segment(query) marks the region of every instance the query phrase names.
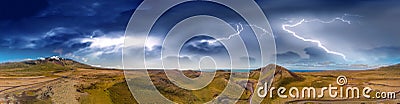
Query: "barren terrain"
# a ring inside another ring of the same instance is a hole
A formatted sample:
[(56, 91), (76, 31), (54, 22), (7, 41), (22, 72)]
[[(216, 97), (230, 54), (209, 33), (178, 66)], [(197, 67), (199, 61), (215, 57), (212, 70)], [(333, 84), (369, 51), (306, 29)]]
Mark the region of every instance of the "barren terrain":
[[(128, 88), (123, 71), (121, 70), (104, 69), (86, 66), (69, 60), (54, 61), (50, 60), (39, 61), (32, 65), (10, 63), (0, 65), (0, 103), (56, 103), (75, 104), (79, 103), (90, 104), (110, 104), (114, 103), (118, 104), (137, 103)], [(282, 98), (278, 98), (275, 91), (272, 98), (266, 97), (262, 103), (399, 103), (400, 81), (400, 65), (389, 66), (376, 69), (355, 71), (342, 70), (338, 71), (306, 72), (291, 72), (283, 67), (277, 66), (274, 74), (273, 87), (303, 87), (307, 86), (319, 88), (330, 84), (337, 86), (336, 81), (337, 76), (342, 75), (348, 77), (348, 84), (343, 87), (353, 86), (360, 87), (371, 87), (373, 90), (373, 94), (377, 92), (396, 92), (396, 99), (378, 99), (354, 98), (350, 99), (332, 98), (326, 96), (322, 98), (310, 99)], [(203, 89), (190, 91), (179, 87), (170, 82), (162, 70), (153, 70), (149, 72), (152, 82), (160, 93), (167, 98), (178, 103), (203, 103), (211, 101), (218, 102), (228, 101), (233, 98), (225, 97), (215, 99), (226, 87), (232, 73), (225, 71), (218, 71), (212, 82)], [(249, 80), (237, 79), (230, 79), (237, 85), (236, 87), (246, 89), (236, 103), (249, 103), (257, 84), (260, 70), (256, 70), (249, 72)], [(199, 76), (202, 72), (192, 71), (182, 71), (187, 77), (194, 78)], [(133, 76), (128, 76), (132, 79), (146, 77), (137, 72), (133, 71), (129, 73), (138, 74)], [(245, 73), (235, 72), (234, 75), (243, 75)], [(135, 87), (145, 87), (145, 85)]]

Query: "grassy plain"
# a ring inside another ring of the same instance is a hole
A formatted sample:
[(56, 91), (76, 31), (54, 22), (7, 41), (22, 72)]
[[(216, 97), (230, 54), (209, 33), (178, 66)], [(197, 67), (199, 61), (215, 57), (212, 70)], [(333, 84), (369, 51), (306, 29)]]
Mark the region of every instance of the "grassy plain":
[[(59, 62), (48, 61), (50, 62), (37, 63), (33, 65), (24, 63), (16, 63), (0, 64), (0, 103), (10, 103), (14, 102), (25, 103), (65, 103), (104, 104), (133, 104), (137, 103), (135, 99), (130, 92), (122, 70), (103, 69), (90, 67), (66, 60)], [(373, 90), (372, 94), (379, 92), (396, 92), (396, 99), (377, 99), (355, 98), (351, 99), (329, 98), (327, 91), (324, 97), (312, 99), (284, 98), (278, 98), (276, 92), (273, 92), (273, 97), (268, 97), (264, 98), (263, 103), (400, 103), (400, 65), (389, 66), (376, 69), (352, 71), (346, 70), (327, 71), (317, 72), (291, 72), (283, 67), (277, 66), (274, 74), (273, 87), (296, 87), (301, 88), (306, 86), (319, 88), (331, 85), (337, 86), (336, 81), (337, 76), (342, 75), (348, 77), (348, 84), (342, 87), (371, 87)], [(217, 97), (225, 90), (230, 80), (235, 85), (231, 88), (246, 89), (239, 98), (237, 103), (248, 103), (255, 88), (259, 77), (260, 70), (251, 71), (249, 80), (239, 79), (231, 79), (232, 73), (224, 71), (218, 71), (211, 83), (204, 88), (199, 90), (189, 90), (183, 89), (175, 85), (168, 79), (163, 71), (157, 70), (149, 71), (150, 77), (156, 88), (165, 97), (177, 103), (187, 104), (188, 103), (205, 103), (211, 101), (219, 103), (223, 103), (226, 99), (232, 100), (232, 96)], [(185, 75), (192, 78), (199, 77), (199, 72), (193, 71), (184, 71)], [(135, 84), (139, 86), (132, 85), (144, 92), (148, 91), (150, 85), (140, 84)], [(131, 79), (147, 77), (139, 74), (135, 76), (129, 76)], [(227, 92), (227, 96), (236, 92)], [(244, 73), (233, 73), (236, 75)], [(244, 83), (247, 87), (243, 86)]]

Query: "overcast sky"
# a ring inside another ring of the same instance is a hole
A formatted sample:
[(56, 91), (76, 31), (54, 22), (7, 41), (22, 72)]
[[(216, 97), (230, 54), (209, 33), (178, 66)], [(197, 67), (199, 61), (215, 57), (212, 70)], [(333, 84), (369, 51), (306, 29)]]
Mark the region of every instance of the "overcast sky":
[[(261, 7), (271, 26), (276, 44), (277, 63), (293, 69), (327, 69), (356, 68), (369, 66), (394, 64), (400, 62), (400, 32), (398, 26), (400, 15), (400, 2), (395, 0), (332, 0), (328, 1), (314, 0), (256, 0), (257, 4)], [(136, 0), (119, 0), (115, 1), (105, 0), (27, 0), (2, 0), (0, 4), (0, 62), (17, 61), (57, 55), (93, 65), (97, 65), (105, 67), (122, 67), (121, 61), (125, 30), (131, 16), (142, 1)], [(220, 34), (230, 35), (235, 33), (237, 29), (243, 29), (240, 35), (245, 41), (249, 53), (260, 51), (251, 29), (252, 24), (248, 24), (234, 11), (226, 7), (209, 2), (202, 1), (182, 4), (168, 10), (153, 27), (150, 36), (151, 43), (146, 44), (146, 56), (147, 60), (167, 59), (175, 56), (161, 56), (161, 49), (172, 49), (167, 46), (162, 47), (162, 41), (173, 26), (184, 19), (194, 15), (212, 15), (219, 18), (232, 26), (232, 30), (216, 31)], [(180, 59), (196, 62), (204, 56), (213, 56), (218, 63), (229, 57), (227, 48), (220, 42), (212, 42), (215, 38), (204, 35), (188, 39), (182, 47)], [(177, 31), (177, 35), (186, 35), (191, 33), (196, 26), (212, 28), (220, 28), (220, 26), (200, 23), (195, 26), (189, 27), (181, 31)], [(255, 63), (260, 62), (260, 56), (255, 55), (245, 56), (237, 56)], [(161, 3), (140, 9), (144, 11), (153, 11)], [(131, 40), (142, 40), (146, 37), (127, 37)], [(132, 47), (136, 44), (127, 44)], [(240, 22), (240, 26), (236, 27)]]

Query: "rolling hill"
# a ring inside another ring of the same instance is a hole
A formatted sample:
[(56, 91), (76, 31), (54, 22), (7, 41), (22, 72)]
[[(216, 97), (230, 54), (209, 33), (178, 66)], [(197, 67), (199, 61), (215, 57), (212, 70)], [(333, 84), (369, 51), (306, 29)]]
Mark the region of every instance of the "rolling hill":
[[(49, 57), (47, 58), (18, 62), (4, 63), (0, 64), (0, 103), (67, 103), (74, 104), (78, 103), (91, 104), (133, 104), (137, 103), (131, 93), (125, 80), (124, 71), (120, 70), (112, 70), (94, 67), (68, 59), (57, 57)], [(330, 84), (336, 84), (336, 77), (343, 74), (349, 78), (349, 86), (371, 86), (375, 91), (396, 91), (398, 96), (400, 89), (399, 81), (400, 79), (400, 64), (369, 70), (361, 70), (355, 71), (347, 70), (315, 72), (293, 72), (281, 66), (272, 64), (265, 67), (254, 70), (250, 72), (248, 81), (237, 79), (234, 80), (238, 87), (242, 87), (246, 89), (237, 103), (244, 104), (248, 103), (251, 97), (259, 79), (261, 70), (275, 68), (274, 77), (272, 86), (276, 87), (280, 86), (287, 87), (303, 87), (308, 86), (319, 87), (326, 86)], [(173, 84), (166, 76), (162, 70), (152, 70), (148, 72), (156, 88), (167, 98), (178, 103), (186, 104), (187, 103), (202, 103), (210, 101), (220, 94), (225, 88), (232, 74), (228, 71), (218, 71), (212, 82), (204, 88), (199, 90), (189, 90), (183, 89)], [(266, 97), (262, 103), (313, 103), (317, 102), (326, 103), (354, 103), (355, 100), (359, 103), (374, 103), (378, 102), (387, 103), (397, 103), (400, 101), (396, 99), (354, 99), (346, 100), (334, 99), (326, 97), (317, 99), (293, 99), (289, 98), (285, 99), (277, 97), (275, 91), (272, 98)], [(187, 76), (191, 78), (198, 77), (201, 72), (188, 70), (182, 72)], [(216, 101), (223, 101), (230, 98), (226, 97)], [(233, 74), (244, 74), (239, 72)], [(140, 78), (139, 75), (134, 77)]]
[(1, 75), (4, 76), (33, 76), (44, 75), (49, 76), (47, 75), (52, 75), (52, 73), (64, 72), (70, 70), (74, 70), (78, 68), (85, 68), (92, 69), (96, 68), (89, 65), (88, 65), (69, 59), (62, 58), (57, 56), (51, 56), (53, 57), (42, 58), (35, 60), (30, 60), (19, 62), (13, 62), (1, 63), (0, 66)]

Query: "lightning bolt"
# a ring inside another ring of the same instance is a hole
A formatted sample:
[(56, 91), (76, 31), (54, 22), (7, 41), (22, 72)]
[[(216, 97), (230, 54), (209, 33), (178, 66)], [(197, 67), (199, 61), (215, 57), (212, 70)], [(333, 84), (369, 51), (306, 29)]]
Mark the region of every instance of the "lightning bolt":
[(258, 29), (262, 31), (266, 34), (270, 34), (267, 30), (263, 28), (256, 25), (248, 25), (248, 26), (257, 28)]
[(235, 36), (239, 36), (240, 34), (244, 29), (242, 24), (241, 23), (237, 23), (239, 24), (236, 24), (236, 33), (230, 35), (226, 38), (220, 38), (216, 39), (217, 41), (228, 40)]
[(337, 55), (341, 56), (344, 60), (347, 60), (345, 55), (342, 53), (330, 50), (325, 46), (320, 42), (322, 41), (311, 39), (307, 39), (298, 35), (294, 31), (287, 29), (288, 27), (292, 28), (300, 25), (304, 23), (313, 22), (327, 23), (331, 23), (336, 21), (340, 21), (349, 24), (351, 24), (351, 21), (343, 19), (347, 16), (357, 16), (355, 15), (343, 14), (345, 15), (341, 17), (337, 17), (332, 19), (328, 21), (325, 21), (318, 19), (307, 20), (303, 19), (300, 21), (294, 24), (283, 24), (282, 27), (283, 30), (289, 33), (293, 36), (303, 41), (315, 43), (317, 44), (319, 48), (323, 49), (324, 51), (328, 53)]
[[(236, 32), (233, 34), (232, 34), (225, 38), (218, 38), (214, 40), (202, 40), (202, 42), (207, 41), (211, 43), (218, 42), (216, 41), (228, 40), (235, 36), (240, 36), (241, 33), (244, 29), (242, 24), (241, 23), (237, 23), (239, 24), (236, 24)], [(265, 29), (256, 25), (245, 25), (247, 26), (254, 27), (258, 29), (259, 29), (265, 33), (270, 33)]]
[(236, 24), (236, 32), (228, 36), (229, 37), (218, 38), (214, 40), (202, 40), (199, 42), (205, 42), (214, 43), (219, 41), (228, 40), (235, 36), (239, 36), (240, 34), (244, 29), (242, 24), (241, 23), (237, 23), (239, 24)]

